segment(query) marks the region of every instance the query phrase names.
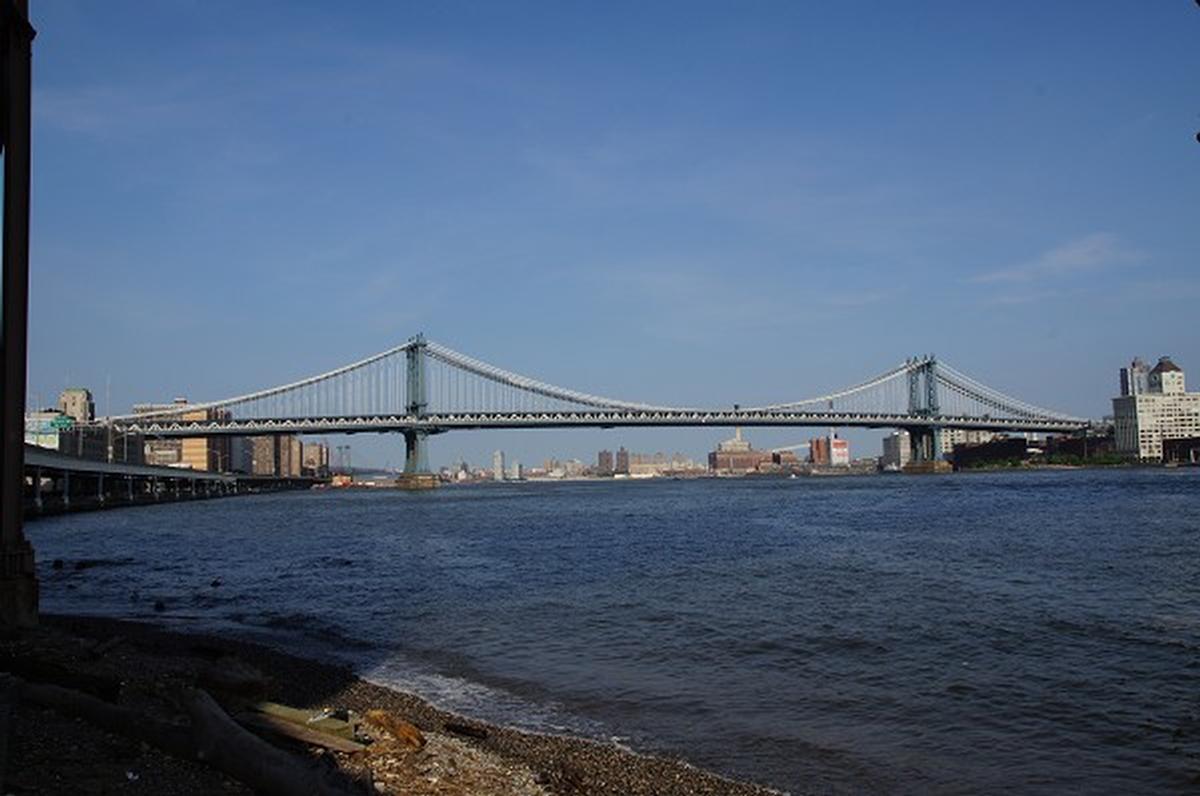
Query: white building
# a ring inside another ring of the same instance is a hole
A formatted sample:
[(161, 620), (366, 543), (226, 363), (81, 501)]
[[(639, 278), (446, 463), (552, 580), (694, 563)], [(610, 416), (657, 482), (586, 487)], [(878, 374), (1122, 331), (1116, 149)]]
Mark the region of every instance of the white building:
[(1163, 456), (1163, 440), (1200, 437), (1200, 393), (1186, 393), (1184, 372), (1167, 357), (1162, 357), (1147, 376), (1145, 392), (1135, 392), (1137, 382), (1122, 375), (1122, 395), (1113, 399), (1115, 440), (1118, 452), (1135, 456), (1141, 460), (1161, 461)]
[(493, 453), (493, 476), (494, 480), (499, 481), (505, 480), (505, 456), (503, 451), (498, 450)]

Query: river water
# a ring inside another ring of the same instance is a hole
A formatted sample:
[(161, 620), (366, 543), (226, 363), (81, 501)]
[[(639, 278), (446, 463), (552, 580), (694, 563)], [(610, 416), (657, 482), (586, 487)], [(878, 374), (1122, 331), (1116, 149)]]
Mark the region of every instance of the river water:
[(961, 792), (1094, 793), (1173, 792), (1200, 788), (1200, 469), (1027, 472), (961, 475), (477, 485), (424, 493), (336, 491), (268, 495), (110, 511), (41, 520), (26, 527), (38, 553), (44, 610), (146, 619), (265, 641), (301, 654), (340, 657), (374, 680), (419, 693), (446, 707), (516, 726), (596, 737), (798, 793)]

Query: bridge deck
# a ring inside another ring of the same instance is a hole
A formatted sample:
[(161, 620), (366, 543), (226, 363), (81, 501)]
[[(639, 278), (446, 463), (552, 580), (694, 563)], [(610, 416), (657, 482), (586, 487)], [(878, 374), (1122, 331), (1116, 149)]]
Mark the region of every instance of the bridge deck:
[(677, 427), (802, 427), (941, 428), (1015, 432), (1070, 433), (1086, 429), (1089, 423), (1040, 419), (820, 412), (756, 411), (597, 411), (510, 413), (450, 413), (415, 415), (366, 415), (343, 417), (277, 418), (242, 418), (217, 421), (145, 420), (121, 421), (121, 429), (158, 437), (356, 433), (419, 431), (437, 433), (453, 430), (558, 428)]

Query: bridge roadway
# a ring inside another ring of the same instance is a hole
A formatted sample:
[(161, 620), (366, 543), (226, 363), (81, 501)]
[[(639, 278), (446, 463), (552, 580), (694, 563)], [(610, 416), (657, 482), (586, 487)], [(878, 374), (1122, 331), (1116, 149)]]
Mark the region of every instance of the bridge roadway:
[(587, 411), (397, 414), (287, 418), (234, 418), (218, 421), (159, 419), (125, 419), (116, 424), (119, 428), (152, 437), (171, 438), (221, 436), (255, 436), (297, 434), (346, 434), (378, 432), (422, 432), (433, 434), (454, 430), (498, 429), (660, 427), (842, 427), (928, 429), (938, 428), (1017, 432), (1070, 433), (1088, 429), (1088, 421), (1055, 420), (1044, 418), (1001, 418), (965, 416), (771, 410), (591, 410)]

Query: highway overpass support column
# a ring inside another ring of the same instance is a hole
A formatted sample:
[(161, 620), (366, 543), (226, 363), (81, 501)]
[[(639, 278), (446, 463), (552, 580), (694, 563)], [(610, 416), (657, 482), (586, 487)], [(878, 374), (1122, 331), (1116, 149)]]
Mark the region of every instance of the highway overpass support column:
[(31, 93), (32, 42), (36, 34), (28, 19), (28, 0), (0, 0), (0, 146), (3, 150), (2, 315), (0, 322), (0, 424), (3, 442), (0, 448), (0, 626), (11, 629), (37, 626), (38, 618), (38, 586), (35, 573), (33, 549), (24, 535), (22, 525), (24, 506), (24, 416), (26, 395), (30, 187)]

